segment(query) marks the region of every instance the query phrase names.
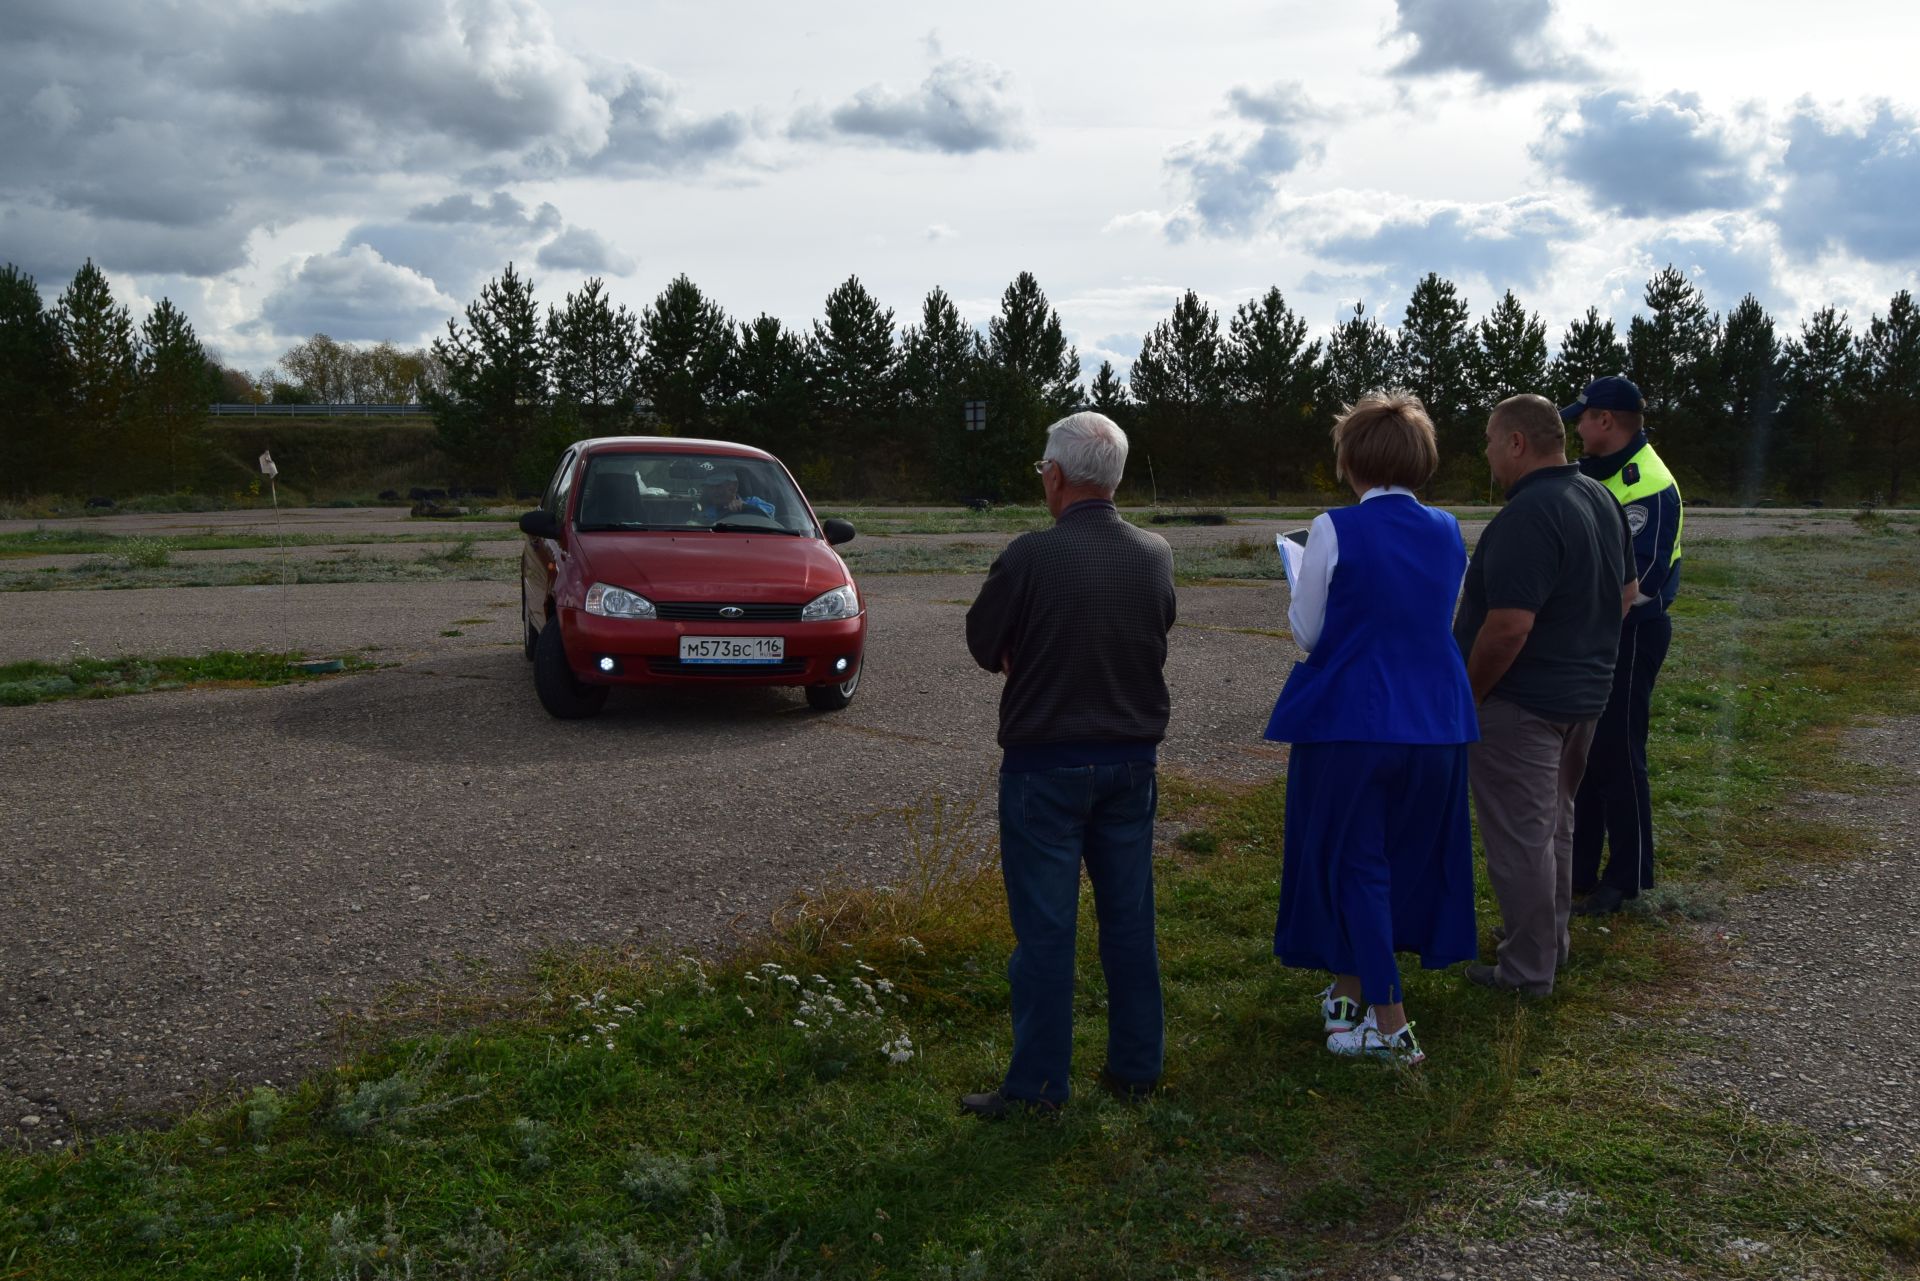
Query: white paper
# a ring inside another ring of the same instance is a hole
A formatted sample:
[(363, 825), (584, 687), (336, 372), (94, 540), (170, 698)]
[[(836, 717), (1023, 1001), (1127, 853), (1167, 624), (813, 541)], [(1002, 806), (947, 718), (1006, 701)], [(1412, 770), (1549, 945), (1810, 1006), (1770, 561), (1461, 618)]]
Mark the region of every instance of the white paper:
[(1304, 545), (1288, 537), (1286, 533), (1275, 534), (1276, 548), (1281, 557), (1287, 582), (1290, 589), (1294, 587), (1302, 568), (1304, 559)]

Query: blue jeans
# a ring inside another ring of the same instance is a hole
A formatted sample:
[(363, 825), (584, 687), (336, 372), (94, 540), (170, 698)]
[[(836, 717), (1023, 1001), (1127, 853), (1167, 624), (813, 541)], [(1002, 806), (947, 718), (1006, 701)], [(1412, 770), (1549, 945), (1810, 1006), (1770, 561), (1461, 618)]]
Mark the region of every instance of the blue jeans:
[(1157, 803), (1157, 769), (1148, 761), (1001, 774), (999, 800), (1002, 868), (1016, 945), (1008, 966), (1013, 1024), (1013, 1052), (1002, 1090), (1007, 1097), (1063, 1104), (1069, 1095), (1078, 894), (1083, 861), (1094, 892), (1101, 962), (1108, 988), (1108, 1072), (1131, 1086), (1157, 1082), (1164, 1055), (1163, 1005), (1154, 928), (1152, 836)]

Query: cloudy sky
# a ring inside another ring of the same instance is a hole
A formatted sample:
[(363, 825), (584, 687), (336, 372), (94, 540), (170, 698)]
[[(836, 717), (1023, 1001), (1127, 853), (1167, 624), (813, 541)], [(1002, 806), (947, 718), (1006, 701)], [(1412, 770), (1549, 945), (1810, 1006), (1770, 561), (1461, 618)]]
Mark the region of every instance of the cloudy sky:
[(1788, 322), (1829, 301), (1862, 321), (1920, 268), (1920, 92), (1911, 71), (1920, 11), (1875, 0), (1719, 3), (1637, 0), (1359, 0), (1301, 3), (976, 0), (966, 6), (849, 0), (817, 6), (718, 0), (8, 0), (0, 77), (0, 256), (32, 272), (51, 301), (89, 255), (138, 314), (170, 295), (229, 364), (259, 370), (308, 334), (413, 345), (430, 337), (510, 260), (553, 302), (595, 274), (636, 311), (682, 271), (742, 320), (766, 311), (803, 326), (835, 284), (854, 273), (906, 323), (935, 284), (981, 324), (1016, 271), (1034, 271), (1090, 365), (1107, 356), (1124, 369), (1143, 335), (1188, 287), (1225, 310), (1274, 285), (1320, 330), (1360, 300), (1396, 319), (1417, 276), (1435, 269), (1459, 282), (1477, 314), (1509, 287), (1556, 332), (1592, 302), (1624, 320), (1652, 271), (1670, 261), (1696, 277), (1717, 309), (1751, 291)]

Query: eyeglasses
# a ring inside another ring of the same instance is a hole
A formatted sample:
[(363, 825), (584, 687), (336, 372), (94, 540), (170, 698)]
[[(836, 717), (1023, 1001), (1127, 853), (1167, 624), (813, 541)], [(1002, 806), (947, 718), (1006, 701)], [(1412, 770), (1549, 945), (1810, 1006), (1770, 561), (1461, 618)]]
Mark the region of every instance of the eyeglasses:
[(1033, 469), (1036, 475), (1044, 475), (1045, 469), (1049, 464), (1054, 462), (1053, 459), (1043, 459), (1036, 461), (1033, 465)]

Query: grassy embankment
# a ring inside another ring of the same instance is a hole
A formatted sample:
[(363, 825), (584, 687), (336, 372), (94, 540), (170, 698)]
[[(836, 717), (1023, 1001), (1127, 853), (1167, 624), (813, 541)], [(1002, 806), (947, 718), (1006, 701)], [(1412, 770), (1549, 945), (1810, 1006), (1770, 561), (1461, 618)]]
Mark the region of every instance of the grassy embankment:
[[(247, 688), (268, 686), (321, 678), (296, 666), (307, 656), (300, 652), (277, 653), (220, 651), (196, 656), (132, 656), (109, 659), (82, 657), (54, 663), (31, 661), (0, 664), (0, 706), (17, 706), (70, 699), (92, 699), (187, 688)], [(370, 670), (374, 665), (356, 656), (341, 659), (348, 671)]]
[[(1282, 801), (1276, 784), (1242, 791), (1169, 776), (1163, 810), (1181, 834), (1160, 861), (1161, 932), (1169, 1011), (1169, 1077), (1162, 1097), (1130, 1109), (1085, 1088), (1061, 1119), (982, 1126), (953, 1115), (953, 1096), (991, 1082), (1006, 1053), (1003, 905), (948, 803), (917, 809), (917, 878), (888, 892), (834, 891), (797, 907), (767, 941), (721, 964), (593, 955), (546, 958), (527, 1001), (505, 1000), (498, 1020), (405, 1039), (283, 1093), (265, 1090), (157, 1133), (105, 1135), (72, 1152), (0, 1157), (0, 1277), (657, 1277), (676, 1259), (684, 1276), (1123, 1277), (1280, 1275), (1342, 1258), (1406, 1224), (1479, 1236), (1587, 1227), (1620, 1247), (1731, 1275), (1824, 1266), (1843, 1276), (1881, 1276), (1911, 1264), (1920, 1244), (1915, 1185), (1872, 1188), (1809, 1160), (1810, 1137), (1684, 1090), (1662, 1073), (1687, 1038), (1676, 1022), (1705, 954), (1686, 917), (1713, 914), (1714, 898), (1853, 851), (1854, 836), (1798, 818), (1789, 800), (1808, 778), (1875, 783), (1835, 764), (1837, 730), (1866, 716), (1920, 710), (1920, 538), (1911, 527), (1872, 521), (1853, 536), (1720, 545), (1689, 560), (1675, 651), (1661, 684), (1654, 747), (1668, 886), (1662, 909), (1577, 928), (1574, 960), (1555, 999), (1535, 1006), (1469, 987), (1453, 974), (1410, 973), (1409, 1000), (1431, 1058), (1418, 1073), (1331, 1061), (1318, 1044), (1314, 976), (1280, 970), (1269, 955)], [(1100, 1062), (1102, 986), (1084, 922), (1078, 1086)], [(1729, 1253), (1733, 1239), (1764, 1243), (1772, 1253)]]

